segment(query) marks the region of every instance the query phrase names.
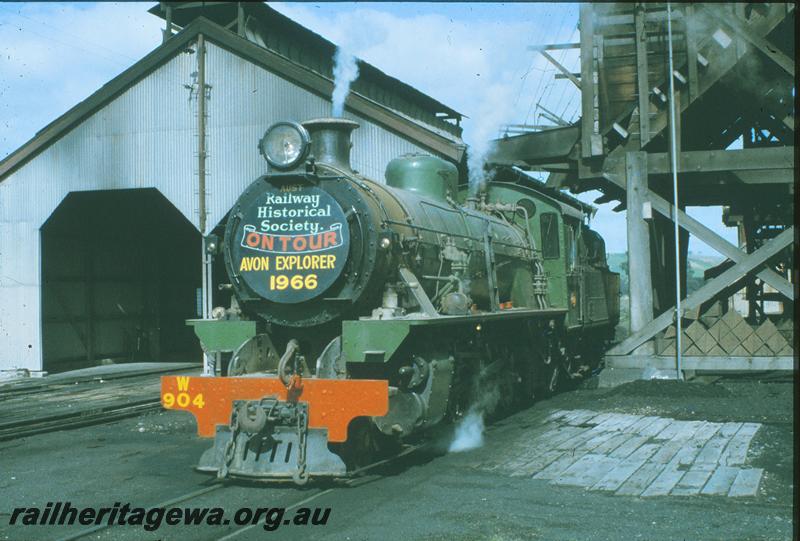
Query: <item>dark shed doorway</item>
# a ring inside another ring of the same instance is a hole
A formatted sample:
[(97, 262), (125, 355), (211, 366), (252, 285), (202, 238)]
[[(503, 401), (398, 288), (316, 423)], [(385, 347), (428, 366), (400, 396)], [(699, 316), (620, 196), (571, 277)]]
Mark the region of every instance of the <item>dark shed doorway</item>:
[(45, 371), (56, 372), (110, 363), (145, 362), (200, 361), (201, 351), (198, 342), (185, 319), (197, 317), (198, 293), (201, 283), (201, 236), (189, 221), (156, 189), (70, 192), (41, 228), (43, 362)]

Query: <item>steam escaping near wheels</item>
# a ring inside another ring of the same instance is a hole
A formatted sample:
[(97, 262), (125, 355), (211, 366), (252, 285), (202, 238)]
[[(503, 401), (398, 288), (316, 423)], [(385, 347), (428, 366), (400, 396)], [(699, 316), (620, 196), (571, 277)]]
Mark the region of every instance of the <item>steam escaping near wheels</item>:
[(473, 391), (478, 397), (469, 408), (465, 416), (458, 421), (448, 452), (463, 452), (478, 448), (484, 445), (485, 416), (493, 413), (497, 410), (511, 405), (501, 403), (502, 394), (498, 382), (484, 377), (479, 377)]
[(457, 424), (455, 432), (454, 438), (449, 447), (447, 452), (461, 452), (471, 450), (482, 446), (484, 442), (483, 433), (485, 427), (484, 422), (484, 413), (476, 408), (472, 408), (462, 420)]

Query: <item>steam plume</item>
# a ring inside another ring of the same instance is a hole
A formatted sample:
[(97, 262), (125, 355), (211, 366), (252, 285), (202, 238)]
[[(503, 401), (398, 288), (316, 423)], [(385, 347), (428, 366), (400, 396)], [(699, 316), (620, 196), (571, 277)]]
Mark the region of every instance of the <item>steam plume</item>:
[(448, 452), (460, 452), (470, 450), (482, 446), (484, 441), (483, 438), (484, 425), (483, 412), (473, 407), (459, 423), (456, 428), (454, 438), (449, 447)]
[(492, 413), (499, 403), (501, 395), (496, 385), (490, 385), (487, 390), (485, 383), (481, 384), (479, 378), (475, 393), (478, 397), (466, 414), (457, 425), (453, 439), (448, 449), (449, 452), (462, 452), (481, 447), (484, 442), (483, 434), (485, 426), (484, 418), (486, 414)]
[(334, 89), (332, 97), (332, 117), (341, 117), (343, 113), (345, 100), (349, 92), (351, 83), (358, 77), (359, 71), (356, 58), (351, 54), (338, 46), (336, 52), (334, 59)]

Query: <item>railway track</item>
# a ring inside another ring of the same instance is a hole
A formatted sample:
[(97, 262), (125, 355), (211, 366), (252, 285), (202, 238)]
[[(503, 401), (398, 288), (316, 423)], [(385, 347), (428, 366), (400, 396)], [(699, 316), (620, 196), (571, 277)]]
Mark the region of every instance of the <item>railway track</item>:
[[(388, 458), (375, 462), (353, 471), (346, 480), (336, 480), (337, 486), (319, 489), (314, 493), (284, 507), (285, 511), (289, 511), (306, 504), (342, 488), (358, 486), (380, 479), (379, 475), (369, 479), (365, 474), (382, 466), (388, 465), (428, 448), (429, 443), (422, 443), (417, 445), (409, 446)], [(214, 480), (212, 484), (183, 494), (151, 506), (148, 508), (166, 508), (195, 499), (210, 493), (238, 486), (236, 483), (225, 483)], [(57, 541), (76, 541), (106, 530), (112, 529), (114, 525), (101, 524), (58, 539)], [(218, 541), (229, 541), (262, 524), (257, 523), (244, 526), (222, 537), (217, 538)]]
[(69, 388), (74, 385), (84, 383), (98, 383), (142, 377), (158, 374), (183, 374), (193, 369), (190, 368), (164, 367), (130, 372), (88, 375), (69, 377), (50, 376), (54, 380), (46, 381), (6, 383), (0, 386), (0, 401), (11, 399), (21, 396)]
[(0, 424), (0, 442), (7, 441), (34, 435), (78, 428), (107, 423), (157, 410), (161, 407), (160, 399), (146, 399), (130, 403), (113, 405), (69, 413), (16, 421)]
[[(3, 413), (0, 419), (0, 442), (8, 441), (39, 434), (80, 428), (113, 422), (160, 409), (161, 405), (157, 389), (158, 381), (152, 377), (162, 373), (188, 373), (197, 369), (188, 367), (178, 368), (173, 366), (125, 373), (81, 376), (62, 378), (46, 383), (23, 384), (0, 387), (0, 403)], [(148, 391), (147, 386), (152, 384), (154, 390)], [(68, 406), (71, 410), (75, 404), (74, 411), (64, 411)]]

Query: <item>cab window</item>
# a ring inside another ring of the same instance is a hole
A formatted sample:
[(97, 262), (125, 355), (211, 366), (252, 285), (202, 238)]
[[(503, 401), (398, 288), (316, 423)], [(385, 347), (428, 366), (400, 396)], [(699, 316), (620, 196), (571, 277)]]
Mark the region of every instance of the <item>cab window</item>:
[(559, 256), (558, 218), (556, 213), (542, 213), (540, 217), (540, 222), (542, 241), (542, 256), (546, 259), (552, 259), (560, 257)]
[(574, 226), (569, 224), (565, 224), (566, 250), (566, 262), (568, 270), (574, 270), (577, 265), (577, 253), (576, 230)]

